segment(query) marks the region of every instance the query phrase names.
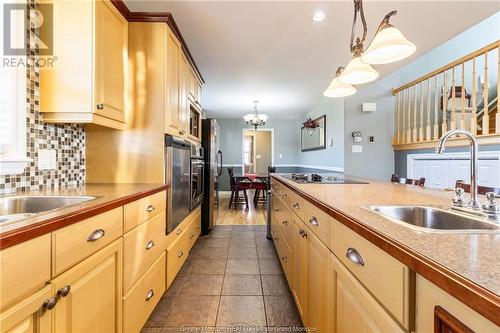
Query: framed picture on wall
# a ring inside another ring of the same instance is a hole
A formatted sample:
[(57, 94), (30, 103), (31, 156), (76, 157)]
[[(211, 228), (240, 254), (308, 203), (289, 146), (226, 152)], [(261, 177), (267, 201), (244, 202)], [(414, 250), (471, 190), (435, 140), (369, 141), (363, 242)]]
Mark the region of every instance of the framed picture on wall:
[(323, 115), (315, 119), (310, 118), (305, 121), (301, 129), (301, 152), (326, 149), (326, 115)]

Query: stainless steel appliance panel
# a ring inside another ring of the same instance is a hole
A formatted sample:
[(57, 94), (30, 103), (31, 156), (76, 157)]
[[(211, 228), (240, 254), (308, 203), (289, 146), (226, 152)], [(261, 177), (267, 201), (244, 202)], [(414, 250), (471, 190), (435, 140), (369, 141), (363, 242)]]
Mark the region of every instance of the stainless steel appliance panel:
[(166, 149), (166, 178), (167, 182), (170, 186), (168, 192), (167, 201), (167, 234), (175, 229), (190, 213), (190, 166), (191, 146), (189, 142), (168, 135), (165, 137)]
[(205, 171), (205, 182), (204, 201), (202, 205), (202, 233), (206, 236), (217, 220), (218, 216), (218, 208), (219, 200), (218, 196), (219, 178), (222, 173), (222, 164), (223, 158), (222, 153), (219, 149), (219, 126), (215, 119), (204, 119), (202, 123), (202, 142), (205, 153), (206, 168)]
[(190, 209), (191, 211), (198, 207), (202, 202), (204, 198), (204, 180), (205, 176), (204, 172), (205, 166), (204, 154), (204, 150), (201, 145), (197, 145), (193, 144), (192, 147), (190, 176), (191, 174), (190, 183)]

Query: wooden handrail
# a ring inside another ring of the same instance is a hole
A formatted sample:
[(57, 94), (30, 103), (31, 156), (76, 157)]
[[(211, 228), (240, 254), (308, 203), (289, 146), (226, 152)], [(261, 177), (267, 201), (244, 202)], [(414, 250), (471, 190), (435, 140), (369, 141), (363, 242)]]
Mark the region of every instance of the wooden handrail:
[(393, 89), (393, 95), (403, 90), (408, 88), (437, 75), (455, 67), (478, 56), (488, 52), (496, 48), (500, 47), (500, 40), (498, 40), (486, 46), (460, 58), (431, 72), (417, 79), (399, 87)]

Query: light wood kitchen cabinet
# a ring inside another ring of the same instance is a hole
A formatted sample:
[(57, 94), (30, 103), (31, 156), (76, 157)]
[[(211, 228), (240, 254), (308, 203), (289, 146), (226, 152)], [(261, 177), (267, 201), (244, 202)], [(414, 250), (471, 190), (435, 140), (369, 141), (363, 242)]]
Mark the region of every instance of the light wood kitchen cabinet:
[(51, 243), (50, 234), (41, 236), (0, 251), (0, 310), (12, 304), (21, 297), (42, 286), (50, 280), (51, 274), (50, 266), (51, 264)]
[(309, 278), (308, 269), (308, 245), (306, 236), (306, 230), (303, 225), (302, 221), (296, 218), (292, 218), (293, 228), (292, 234), (293, 238), (291, 239), (293, 264), (292, 267), (292, 293), (294, 298), (300, 315), (304, 324), (307, 325), (308, 321), (308, 276)]
[(80, 263), (51, 281), (53, 288), (53, 295), (58, 295), (57, 303), (52, 311), (54, 315), (54, 328), (56, 332), (121, 332), (122, 328), (122, 241), (121, 238)]
[[(461, 302), (420, 275), (417, 275), (416, 282), (416, 333), (425, 333), (429, 332), (442, 333), (440, 332), (455, 333), (486, 332), (499, 332), (499, 327), (476, 312)], [(447, 328), (451, 322), (453, 327)]]
[[(42, 0), (42, 3), (51, 3), (53, 7), (53, 32), (54, 54), (57, 58), (52, 68), (42, 68), (40, 74), (40, 108), (45, 122), (60, 123), (78, 123), (95, 124), (118, 129), (124, 129), (126, 106), (128, 23), (109, 0), (80, 1)], [(41, 34), (45, 33), (42, 25)]]
[(333, 289), (331, 263), (329, 259), (330, 251), (313, 233), (308, 232), (307, 237), (308, 247), (307, 245), (308, 263), (308, 321), (307, 325), (314, 328), (321, 333), (327, 333), (332, 332), (333, 294)]
[(343, 265), (332, 253), (331, 255), (332, 273), (334, 284), (334, 321), (333, 319), (334, 327), (333, 332), (340, 333), (344, 333), (361, 332), (365, 333), (392, 332), (405, 332), (370, 294)]
[(52, 312), (44, 307), (45, 302), (52, 297), (52, 287), (48, 285), (40, 290), (31, 294), (4, 312), (0, 313), (0, 333), (52, 333), (53, 329), (52, 324)]
[(181, 114), (181, 98), (180, 94), (181, 88), (181, 80), (180, 76), (181, 68), (181, 45), (173, 33), (165, 26), (167, 40), (166, 61), (166, 97), (165, 120), (165, 132), (177, 136), (182, 135), (181, 121), (182, 123)]

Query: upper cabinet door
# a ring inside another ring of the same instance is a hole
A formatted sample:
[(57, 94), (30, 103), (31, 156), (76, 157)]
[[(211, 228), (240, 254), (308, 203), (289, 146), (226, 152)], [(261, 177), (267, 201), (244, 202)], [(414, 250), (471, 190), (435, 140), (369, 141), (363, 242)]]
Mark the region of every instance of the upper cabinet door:
[(126, 102), (126, 73), (128, 34), (128, 23), (109, 0), (76, 1), (58, 0), (41, 0), (41, 3), (51, 3), (53, 10), (53, 31), (45, 31), (50, 25), (41, 25), (40, 35), (52, 34), (54, 47), (53, 54), (56, 59), (51, 67), (40, 68), (40, 110), (43, 114), (43, 121), (51, 123), (89, 123), (119, 129), (124, 129)]
[(121, 15), (110, 1), (104, 0), (97, 0), (95, 6), (95, 45), (96, 49), (95, 56), (95, 112), (109, 118), (123, 122), (125, 119), (125, 111), (126, 71), (127, 55), (128, 27), (127, 22)]
[(188, 62), (183, 53), (181, 51), (180, 56), (180, 72), (180, 95), (179, 93), (180, 103), (179, 115), (180, 123), (180, 131), (182, 136), (189, 134), (189, 117), (190, 119), (189, 110), (189, 102), (188, 98), (189, 92), (189, 75), (190, 71)]
[(170, 30), (168, 30), (167, 39), (167, 49), (166, 88), (166, 99), (165, 120), (166, 124), (165, 132), (172, 134), (180, 134), (180, 87), (180, 55), (181, 49), (180, 44), (177, 39)]

